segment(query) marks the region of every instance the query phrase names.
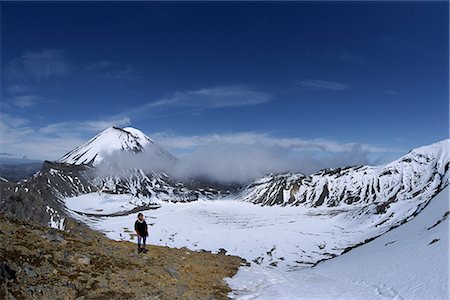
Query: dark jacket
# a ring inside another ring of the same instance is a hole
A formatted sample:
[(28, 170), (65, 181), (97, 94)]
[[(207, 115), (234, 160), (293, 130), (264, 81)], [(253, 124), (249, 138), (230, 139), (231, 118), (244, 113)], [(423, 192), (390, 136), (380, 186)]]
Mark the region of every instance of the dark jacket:
[(148, 230), (147, 225), (145, 221), (145, 220), (141, 222), (138, 220), (136, 220), (135, 225), (135, 231), (137, 231), (138, 232), (140, 236), (148, 236)]

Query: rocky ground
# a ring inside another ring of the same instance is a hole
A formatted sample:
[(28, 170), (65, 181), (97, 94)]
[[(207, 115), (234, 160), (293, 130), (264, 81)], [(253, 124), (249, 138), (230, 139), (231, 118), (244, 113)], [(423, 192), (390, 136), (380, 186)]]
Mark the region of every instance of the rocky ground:
[(223, 279), (234, 275), (243, 261), (237, 257), (219, 254), (193, 252), (186, 249), (175, 249), (164, 247), (150, 246), (148, 254), (138, 254), (135, 244), (128, 242), (119, 242), (110, 240), (98, 233), (75, 223), (67, 223), (65, 232), (19, 220), (4, 212), (0, 217), (0, 278), (1, 282), (0, 299), (210, 299), (227, 299), (227, 294), (230, 290)]

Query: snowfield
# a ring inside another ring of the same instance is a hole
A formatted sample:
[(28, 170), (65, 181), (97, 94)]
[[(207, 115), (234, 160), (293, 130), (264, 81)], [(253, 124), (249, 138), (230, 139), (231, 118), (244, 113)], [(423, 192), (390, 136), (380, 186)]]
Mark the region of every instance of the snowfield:
[(66, 207), (73, 211), (78, 212), (82, 212), (90, 214), (112, 214), (116, 212), (125, 211), (133, 209), (137, 205), (135, 205), (137, 198), (130, 195), (121, 195), (98, 193), (91, 193), (65, 199), (65, 203)]
[(417, 217), (403, 225), (392, 230), (371, 242), (354, 249), (343, 255), (324, 262), (315, 267), (287, 273), (285, 269), (270, 269), (259, 266), (242, 267), (236, 276), (227, 280), (233, 291), (229, 296), (235, 299), (387, 299), (415, 299), (419, 300), (430, 299), (449, 299), (449, 222), (448, 218), (449, 206), (449, 189), (447, 188), (437, 195), (430, 203)]
[[(229, 297), (239, 299), (448, 299), (448, 220), (443, 217), (448, 210), (449, 196), (447, 187), (414, 219), (386, 233), (393, 225), (397, 225), (403, 218), (391, 218), (380, 225), (379, 214), (359, 214), (360, 206), (341, 206), (337, 208), (278, 207), (259, 206), (245, 202), (233, 200), (202, 200), (189, 203), (174, 203), (160, 202), (162, 208), (142, 211), (151, 226), (149, 243), (174, 247), (187, 247), (194, 250), (202, 249), (217, 252), (224, 248), (228, 254), (241, 256), (251, 263), (251, 267), (241, 267), (237, 275), (228, 281), (233, 290)], [(136, 214), (122, 216), (96, 217), (91, 214), (114, 214), (155, 200), (128, 196), (94, 193), (66, 199), (66, 204), (73, 216), (88, 224), (92, 228), (103, 232), (110, 238), (118, 240), (131, 240)], [(391, 209), (399, 216), (406, 216), (414, 213), (414, 201), (401, 201), (392, 204)], [(343, 255), (310, 267), (318, 262), (341, 254), (347, 247), (351, 247), (384, 233), (381, 237)], [(88, 216), (73, 211), (89, 213)], [(440, 220), (444, 220), (433, 227)]]

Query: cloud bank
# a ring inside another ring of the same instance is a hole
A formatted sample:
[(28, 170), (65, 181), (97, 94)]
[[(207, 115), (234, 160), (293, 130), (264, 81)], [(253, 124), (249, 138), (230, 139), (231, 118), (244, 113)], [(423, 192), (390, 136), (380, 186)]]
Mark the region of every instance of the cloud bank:
[(228, 184), (246, 184), (269, 173), (277, 173), (298, 172), (308, 175), (326, 168), (379, 163), (380, 159), (371, 159), (370, 152), (361, 145), (355, 144), (349, 150), (335, 153), (327, 152), (306, 152), (294, 155), (288, 148), (275, 145), (253, 144), (242, 144), (222, 142), (213, 142), (197, 148), (175, 161), (150, 152), (136, 153), (118, 151), (111, 154), (97, 166), (99, 176), (114, 175), (126, 175), (130, 169), (142, 169), (148, 172), (164, 172), (175, 178), (184, 180), (189, 179), (197, 179)]

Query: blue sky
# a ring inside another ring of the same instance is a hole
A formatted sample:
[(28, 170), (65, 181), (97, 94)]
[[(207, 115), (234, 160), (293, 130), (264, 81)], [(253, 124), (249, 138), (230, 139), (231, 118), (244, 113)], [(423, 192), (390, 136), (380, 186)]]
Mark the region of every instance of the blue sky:
[(142, 130), (176, 154), (182, 155), (214, 143), (277, 147), (290, 157), (336, 158), (335, 163), (365, 163), (395, 159), (412, 148), (448, 138), (448, 53), (448, 2), (265, 2), (261, 3), (181, 2), (164, 3), (150, 2), (68, 2), (1, 2), (1, 107), (2, 155), (54, 160), (107, 126), (133, 126)]

